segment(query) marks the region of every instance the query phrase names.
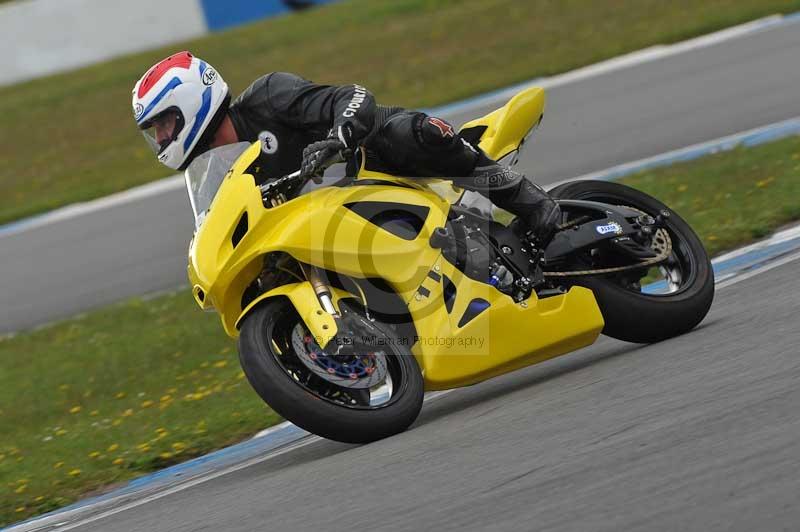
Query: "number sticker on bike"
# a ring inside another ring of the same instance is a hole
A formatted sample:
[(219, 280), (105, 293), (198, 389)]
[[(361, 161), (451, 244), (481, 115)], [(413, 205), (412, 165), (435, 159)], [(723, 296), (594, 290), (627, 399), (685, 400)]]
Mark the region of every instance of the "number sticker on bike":
[(597, 232), (603, 235), (611, 233), (618, 234), (622, 234), (623, 232), (622, 228), (617, 222), (612, 222), (606, 225), (597, 226), (596, 228)]

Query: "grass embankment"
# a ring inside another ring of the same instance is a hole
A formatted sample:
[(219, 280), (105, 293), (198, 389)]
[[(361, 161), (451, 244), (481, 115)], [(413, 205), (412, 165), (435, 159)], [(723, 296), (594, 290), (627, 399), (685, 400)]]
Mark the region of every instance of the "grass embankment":
[(95, 198), (169, 175), (169, 170), (159, 165), (136, 130), (131, 117), (130, 91), (136, 79), (154, 62), (177, 49), (188, 48), (218, 67), (235, 93), (242, 90), (256, 77), (273, 70), (289, 70), (323, 83), (359, 82), (370, 88), (381, 102), (412, 107), (440, 104), (540, 75), (550, 75), (658, 43), (674, 42), (776, 12), (800, 11), (800, 0), (639, 0), (635, 1), (603, 0), (351, 0), (324, 6), (309, 12), (274, 19), (68, 73), (0, 89), (0, 223), (75, 202)]
[(199, 311), (189, 293), (183, 292), (146, 301), (132, 300), (52, 327), (0, 341), (0, 358), (3, 362), (0, 385), (0, 526), (64, 505), (93, 490), (205, 453), (240, 440), (280, 420), (251, 390), (238, 365), (235, 343), (222, 333), (217, 316)]
[[(278, 421), (250, 388), (239, 369), (234, 343), (223, 334), (216, 315), (199, 312), (187, 291), (146, 301), (135, 300), (37, 331), (0, 341), (0, 462), (0, 525), (62, 506), (91, 491), (230, 444)], [(800, 218), (800, 137), (796, 137), (750, 149), (740, 149), (634, 176), (624, 181), (662, 198), (693, 225), (713, 254), (768, 234), (773, 229)]]
[(708, 252), (712, 256), (766, 236), (780, 226), (800, 219), (800, 137), (791, 137), (786, 139), (752, 148), (741, 148), (709, 156), (697, 161), (692, 161), (641, 173), (625, 178), (622, 182), (646, 192), (660, 199), (684, 217), (701, 237)]

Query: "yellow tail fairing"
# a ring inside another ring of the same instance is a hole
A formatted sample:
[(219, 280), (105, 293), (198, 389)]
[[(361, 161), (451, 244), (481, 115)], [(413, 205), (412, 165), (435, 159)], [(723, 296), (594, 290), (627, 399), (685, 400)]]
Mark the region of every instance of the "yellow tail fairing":
[(479, 145), (488, 155), (496, 160), (501, 159), (518, 148), (530, 132), (540, 121), (543, 116), (546, 101), (545, 90), (539, 87), (532, 87), (521, 91), (512, 98), (502, 107), (482, 117), (467, 123), (461, 128), (462, 132), (474, 127), (485, 128), (480, 138)]

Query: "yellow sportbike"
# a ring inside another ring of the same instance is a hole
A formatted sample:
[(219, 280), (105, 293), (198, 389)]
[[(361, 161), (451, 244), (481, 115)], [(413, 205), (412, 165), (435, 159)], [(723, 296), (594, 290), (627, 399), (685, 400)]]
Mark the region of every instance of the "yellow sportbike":
[[(350, 172), (331, 186), (317, 187), (298, 174), (276, 176), (269, 153), (274, 147), (255, 142), (216, 148), (195, 160), (185, 174), (197, 227), (190, 247), (188, 272), (194, 297), (201, 308), (218, 312), (227, 335), (238, 338), (240, 363), (254, 390), (280, 415), (312, 433), (343, 442), (369, 442), (403, 431), (413, 423), (421, 408), (424, 391), (466, 386), (591, 345), (601, 333), (630, 342), (653, 343), (689, 331), (705, 317), (714, 296), (713, 276), (709, 260), (697, 236), (681, 218), (658, 200), (625, 186), (611, 182), (575, 181), (552, 189), (563, 213), (556, 236), (545, 250), (529, 249), (515, 220), (502, 224), (445, 180), (406, 179), (372, 171), (363, 156), (350, 161)], [(503, 107), (462, 127), (461, 134), (502, 163), (511, 165), (543, 116), (545, 96), (540, 88), (522, 90)]]

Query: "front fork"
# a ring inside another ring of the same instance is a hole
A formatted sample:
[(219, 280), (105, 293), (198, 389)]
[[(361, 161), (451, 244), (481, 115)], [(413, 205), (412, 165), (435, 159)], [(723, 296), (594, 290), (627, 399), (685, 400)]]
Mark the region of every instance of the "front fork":
[(339, 317), (339, 314), (336, 310), (332, 300), (332, 291), (330, 287), (325, 281), (321, 270), (317, 267), (302, 263), (299, 263), (301, 270), (306, 278), (312, 286), (315, 294), (322, 308), (329, 314), (335, 317)]
[[(332, 290), (325, 281), (321, 270), (317, 267), (297, 261), (305, 277), (312, 286), (315, 294), (322, 308), (329, 314), (335, 317), (339, 317), (339, 313), (337, 312), (332, 300)], [(280, 193), (270, 198), (270, 202), (271, 206), (275, 207), (286, 202), (288, 198), (282, 193)]]

